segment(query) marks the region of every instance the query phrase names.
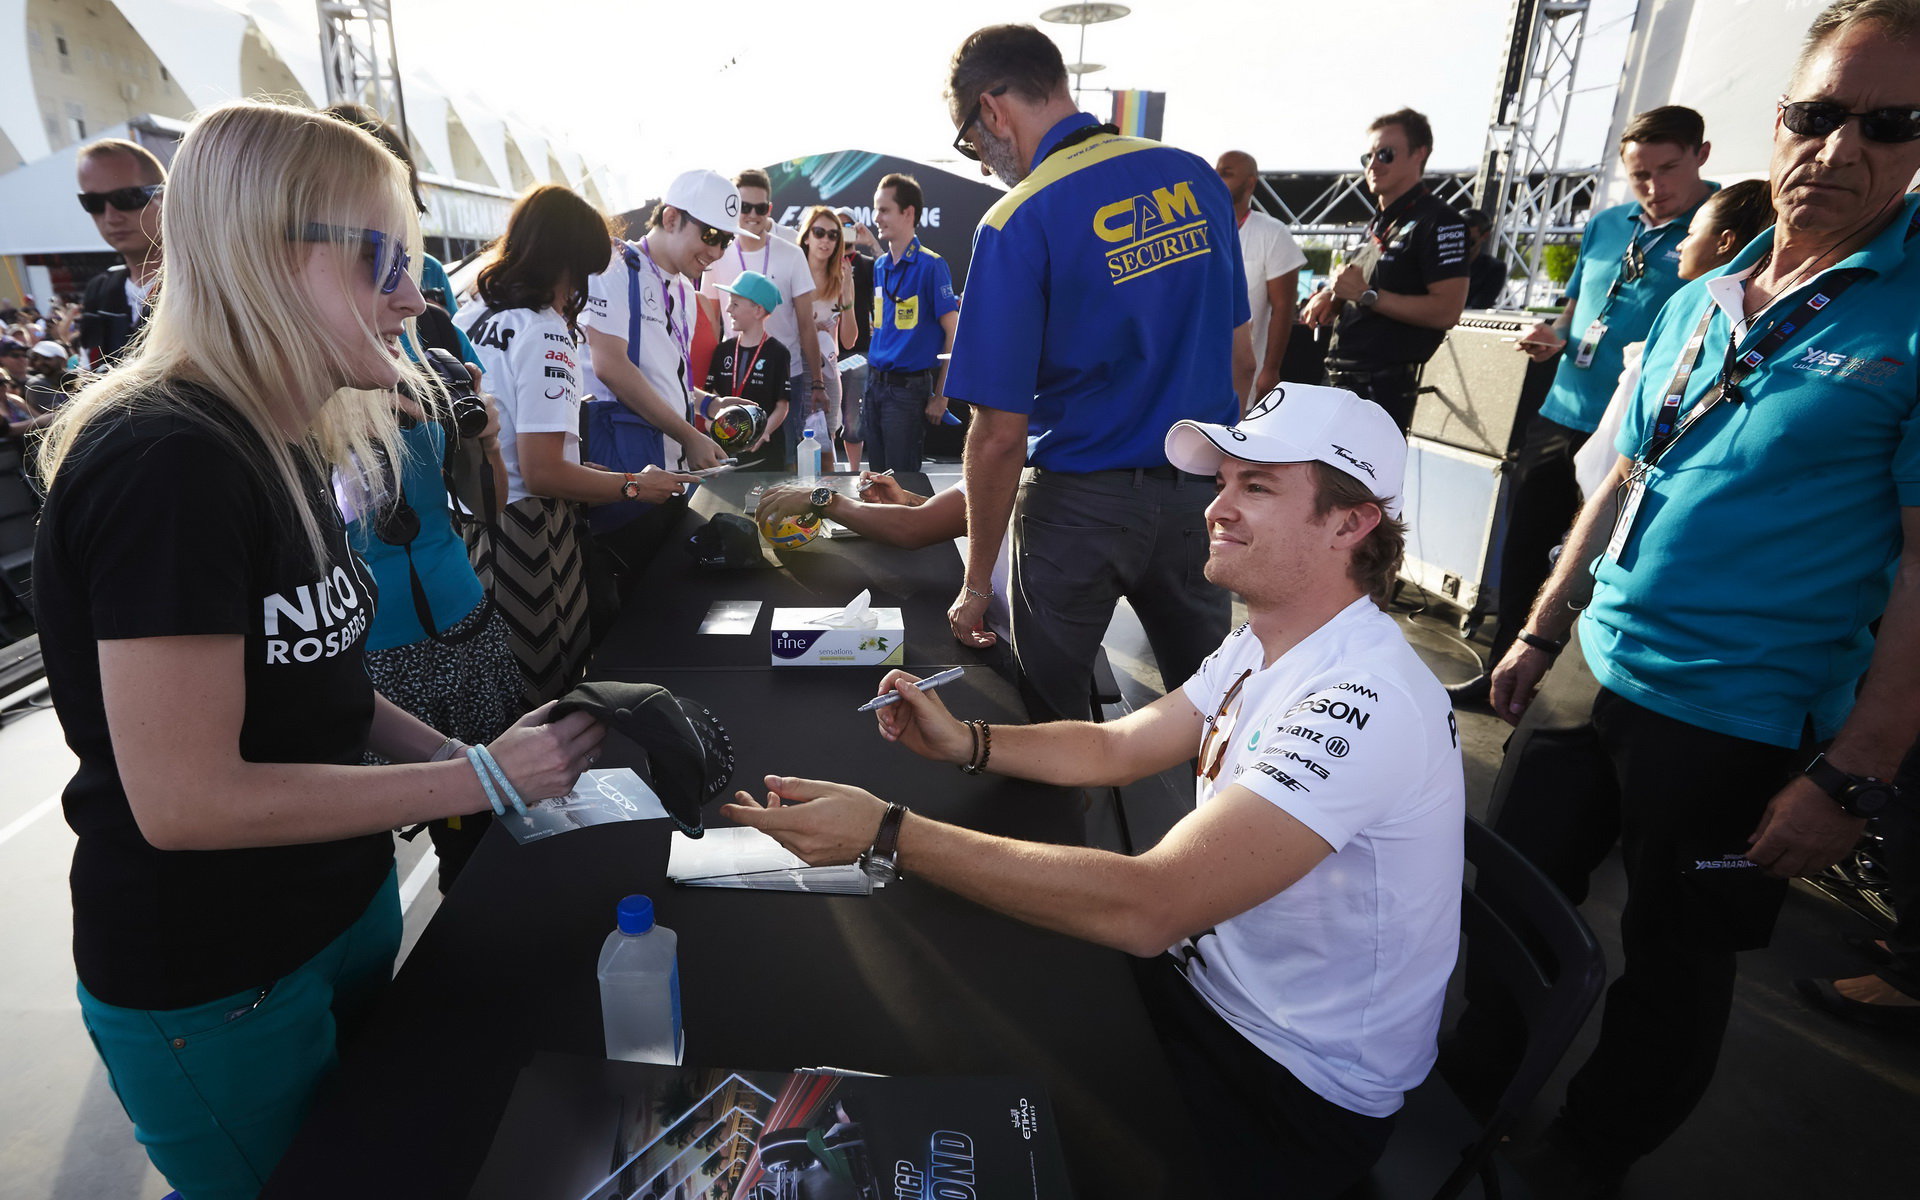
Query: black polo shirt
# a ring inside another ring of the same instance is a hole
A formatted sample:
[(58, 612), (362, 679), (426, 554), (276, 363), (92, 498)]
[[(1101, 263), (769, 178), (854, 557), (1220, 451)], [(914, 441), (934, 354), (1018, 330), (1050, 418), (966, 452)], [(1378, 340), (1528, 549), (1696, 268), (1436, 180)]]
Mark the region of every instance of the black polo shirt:
[[(1433, 195), (1423, 182), (1408, 191), (1369, 223), (1365, 236), (1380, 254), (1369, 276), (1369, 285), (1378, 292), (1408, 295), (1427, 295), (1436, 282), (1469, 276), (1466, 224), (1456, 211)], [(1328, 362), (1350, 362), (1368, 366), (1424, 363), (1442, 343), (1444, 331), (1415, 326), (1349, 302), (1336, 322)]]

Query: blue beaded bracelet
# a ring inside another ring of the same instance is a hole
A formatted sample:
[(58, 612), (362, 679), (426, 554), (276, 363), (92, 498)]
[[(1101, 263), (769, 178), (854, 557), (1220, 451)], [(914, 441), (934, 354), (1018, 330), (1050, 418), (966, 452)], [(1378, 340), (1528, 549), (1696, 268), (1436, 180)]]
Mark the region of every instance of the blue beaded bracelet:
[(495, 814), (503, 817), (506, 813), (506, 807), (502, 802), (502, 793), (515, 812), (522, 816), (529, 815), (521, 796), (485, 746), (475, 745), (468, 748), (467, 757), (481, 783)]

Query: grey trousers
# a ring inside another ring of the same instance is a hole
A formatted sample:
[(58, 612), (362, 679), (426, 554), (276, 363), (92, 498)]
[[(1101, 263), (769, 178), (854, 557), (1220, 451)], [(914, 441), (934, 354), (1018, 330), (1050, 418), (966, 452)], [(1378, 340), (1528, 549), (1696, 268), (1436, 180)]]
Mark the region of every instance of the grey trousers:
[(1230, 595), (1204, 579), (1208, 548), (1204, 512), (1215, 493), (1212, 478), (1180, 474), (1163, 467), (1154, 472), (1123, 470), (1070, 475), (1031, 467), (1025, 474), (1015, 509), (1010, 608), (1012, 639), (1035, 719), (1090, 719), (1092, 665), (1119, 598), (1126, 596), (1141, 621), (1167, 689), (1182, 685), (1226, 636), (1230, 619)]

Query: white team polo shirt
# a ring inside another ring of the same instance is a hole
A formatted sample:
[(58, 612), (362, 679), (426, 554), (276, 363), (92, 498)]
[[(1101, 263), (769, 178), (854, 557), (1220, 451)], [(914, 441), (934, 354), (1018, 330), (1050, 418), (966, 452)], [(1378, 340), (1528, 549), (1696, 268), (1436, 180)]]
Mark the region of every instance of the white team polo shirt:
[(1335, 849), (1293, 886), (1179, 947), (1191, 985), (1221, 1016), (1318, 1095), (1353, 1111), (1378, 1117), (1398, 1110), (1403, 1093), (1423, 1081), (1433, 1062), (1445, 988), (1457, 957), (1463, 872), (1464, 780), (1457, 731), (1447, 694), (1389, 617), (1363, 596), (1263, 670), (1263, 646), (1246, 625), (1234, 630), (1185, 685), (1185, 695), (1206, 717), (1213, 717), (1237, 679), (1251, 671), (1218, 726), (1228, 743), (1216, 782), (1197, 781), (1197, 806), (1233, 784), (1248, 788), (1306, 825)]
[[(676, 329), (689, 339), (698, 321), (693, 289), (685, 279), (661, 269), (658, 274), (648, 267), (645, 254), (633, 243), (640, 258), (638, 270), (628, 267), (624, 256), (616, 249), (606, 270), (589, 278), (589, 300), (580, 322), (582, 326), (627, 341), (631, 330), (630, 280), (637, 282), (641, 307), (637, 358), (631, 345), (627, 352), (654, 390), (681, 414), (691, 419), (693, 379), (682, 342), (671, 333)], [(677, 469), (683, 460), (683, 449), (676, 440), (663, 434), (666, 468)], [(669, 292), (672, 300), (671, 331), (668, 322)]]

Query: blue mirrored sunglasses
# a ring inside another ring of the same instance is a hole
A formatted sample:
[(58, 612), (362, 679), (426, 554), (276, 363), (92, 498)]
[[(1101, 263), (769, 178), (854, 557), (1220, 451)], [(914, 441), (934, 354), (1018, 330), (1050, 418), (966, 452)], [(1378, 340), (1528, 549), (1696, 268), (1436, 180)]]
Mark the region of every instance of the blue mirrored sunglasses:
[(366, 245), (372, 252), (372, 279), (382, 294), (393, 294), (410, 265), (410, 255), (399, 239), (375, 230), (313, 222), (306, 225), (304, 230), (289, 240), (309, 242), (356, 242)]

